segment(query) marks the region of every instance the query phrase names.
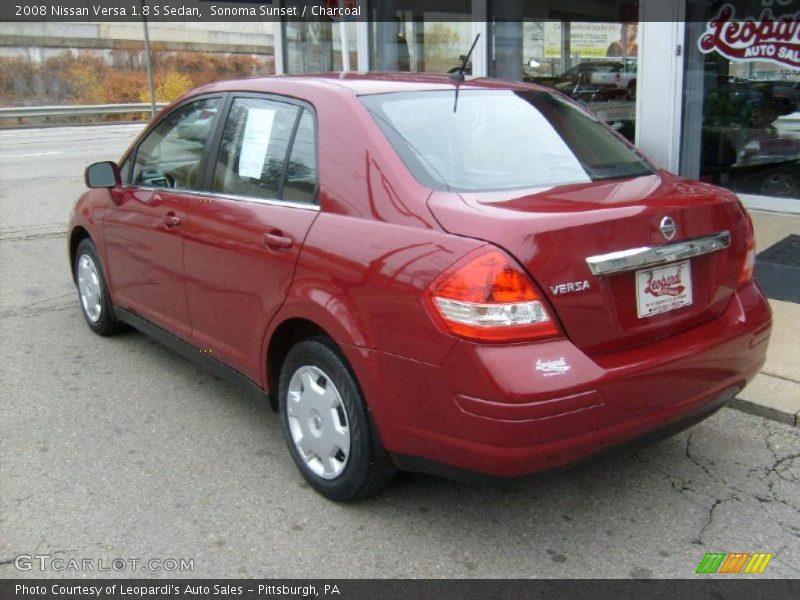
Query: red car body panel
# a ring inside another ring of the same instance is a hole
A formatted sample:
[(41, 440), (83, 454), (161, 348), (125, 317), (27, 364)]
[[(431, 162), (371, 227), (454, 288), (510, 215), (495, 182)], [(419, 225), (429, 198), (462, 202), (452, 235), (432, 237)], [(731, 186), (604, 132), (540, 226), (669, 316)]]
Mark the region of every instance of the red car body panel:
[[(358, 379), (384, 446), (401, 463), (409, 456), (490, 475), (514, 476), (563, 465), (719, 406), (756, 374), (764, 360), (771, 319), (769, 307), (756, 282), (738, 283), (745, 254), (746, 217), (732, 193), (662, 172), (641, 178), (482, 195), (433, 192), (412, 175), (358, 99), (358, 94), (419, 90), (453, 90), (447, 77), (350, 75), (223, 82), (196, 90), (190, 94), (241, 92), (281, 95), (309, 102), (316, 111), (320, 210), (219, 200), (208, 194), (149, 193), (127, 188), (91, 190), (78, 201), (70, 225), (71, 246), (86, 231), (98, 248), (114, 306), (131, 310), (221, 360), (266, 390), (273, 388), (270, 347), (284, 325), (299, 320), (317, 325), (340, 346)], [(489, 244), (503, 248), (524, 266), (543, 292), (565, 335), (556, 339), (514, 344), (478, 344), (452, 336), (433, 321), (422, 298), (428, 288), (446, 269), (471, 252)], [(663, 243), (657, 224), (666, 213), (676, 220), (682, 240), (730, 230), (732, 241), (730, 249), (692, 259), (695, 302), (690, 306), (644, 320), (637, 318), (631, 273), (599, 278), (588, 271), (586, 256)], [(557, 377), (544, 377), (533, 368), (539, 359), (564, 359), (570, 369)], [(461, 85), (474, 88), (533, 89), (526, 85), (475, 79)], [(589, 281), (589, 290), (566, 295), (555, 293), (554, 286), (569, 281)], [(290, 249), (272, 249), (263, 239), (271, 232), (292, 238)], [(168, 228), (162, 219), (169, 212), (181, 218), (181, 227)]]
[(112, 191), (111, 201), (103, 211), (103, 229), (108, 243), (104, 245), (106, 262), (114, 267), (107, 272), (115, 304), (131, 308), (145, 318), (187, 340), (191, 340), (191, 325), (184, 281), (182, 229), (168, 227), (163, 219), (170, 215), (186, 220), (191, 207), (191, 200), (183, 195), (164, 190), (128, 188)]
[[(733, 396), (728, 390), (738, 391), (762, 367), (771, 313), (759, 288), (754, 284), (740, 291), (721, 318), (649, 345), (592, 359), (567, 340), (503, 346), (485, 346), (459, 341), (443, 366), (429, 365), (376, 351), (363, 353), (351, 348), (347, 358), (374, 374), (365, 381), (377, 383), (373, 390), (364, 383), (366, 395), (381, 396), (380, 414), (384, 444), (399, 454), (426, 458), (463, 469), (500, 476), (515, 476), (560, 467), (711, 409)], [(533, 365), (540, 355), (563, 356), (573, 367), (566, 376), (548, 379), (534, 375)]]
[[(257, 382), (262, 376), (264, 362), (261, 354), (268, 324), (284, 302), (294, 276), (296, 264), (309, 229), (319, 213), (285, 206), (257, 205), (199, 195), (183, 232), (186, 293), (190, 310), (194, 344), (200, 348), (211, 350), (215, 357)], [(290, 239), (292, 244), (290, 248), (271, 247), (266, 238), (270, 234)]]

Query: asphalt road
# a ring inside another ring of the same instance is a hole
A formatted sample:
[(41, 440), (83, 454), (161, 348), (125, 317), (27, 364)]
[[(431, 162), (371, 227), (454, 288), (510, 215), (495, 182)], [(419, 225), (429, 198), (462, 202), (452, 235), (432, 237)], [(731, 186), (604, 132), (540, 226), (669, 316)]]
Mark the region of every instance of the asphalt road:
[(638, 452), (610, 455), (548, 479), (536, 479), (504, 488), (477, 487), (424, 476), (404, 475), (382, 495), (356, 505), (331, 504), (309, 489), (292, 464), (273, 412), (136, 332), (112, 338), (95, 337), (84, 324), (69, 273), (64, 232), (68, 212), (81, 191), (83, 167), (92, 161), (118, 158), (139, 127), (107, 126), (0, 132), (0, 577), (65, 575), (58, 571), (17, 571), (13, 558), (22, 554), (97, 560), (193, 558), (194, 572), (120, 571), (120, 576), (287, 577), (692, 577), (705, 552), (772, 552), (776, 555), (762, 577), (799, 577), (800, 568), (800, 430), (727, 409), (685, 433)]

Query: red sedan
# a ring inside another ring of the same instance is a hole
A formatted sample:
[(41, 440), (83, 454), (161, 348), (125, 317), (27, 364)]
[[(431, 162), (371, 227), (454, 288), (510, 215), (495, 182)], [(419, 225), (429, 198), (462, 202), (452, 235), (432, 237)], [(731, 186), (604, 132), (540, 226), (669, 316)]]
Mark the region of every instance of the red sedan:
[(76, 204), (69, 227), (70, 260), (86, 322), (95, 333), (108, 335), (130, 325), (267, 396), (280, 414), (291, 455), (308, 483), (329, 499), (352, 500), (377, 491), (398, 468), (459, 475), (517, 476), (568, 465), (607, 448), (654, 433), (674, 432), (710, 415), (738, 393), (763, 365), (771, 324), (771, 311), (754, 277), (753, 224), (732, 192), (662, 172), (592, 114), (550, 89), (478, 78), (460, 82), (444, 76), (339, 74), (224, 82), (195, 90), (165, 109), (119, 161), (92, 164), (85, 175), (89, 189)]

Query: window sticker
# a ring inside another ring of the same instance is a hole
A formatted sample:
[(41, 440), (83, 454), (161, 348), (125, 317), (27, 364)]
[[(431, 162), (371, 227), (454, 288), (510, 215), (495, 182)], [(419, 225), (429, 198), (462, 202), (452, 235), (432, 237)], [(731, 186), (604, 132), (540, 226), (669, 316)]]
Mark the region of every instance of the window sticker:
[(238, 170), (239, 176), (260, 179), (262, 175), (269, 145), (276, 110), (270, 109), (261, 109), (251, 108), (248, 113), (239, 161)]

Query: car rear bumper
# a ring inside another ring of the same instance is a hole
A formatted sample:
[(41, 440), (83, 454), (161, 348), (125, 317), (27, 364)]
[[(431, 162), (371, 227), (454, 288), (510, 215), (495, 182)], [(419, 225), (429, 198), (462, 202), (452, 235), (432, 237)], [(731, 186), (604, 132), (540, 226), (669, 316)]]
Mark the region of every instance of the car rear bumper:
[(530, 344), (486, 345), (458, 342), (442, 366), (435, 366), (376, 351), (346, 348), (346, 353), (357, 371), (385, 448), (399, 458), (397, 466), (410, 467), (422, 460), (483, 474), (504, 477), (524, 475), (562, 467), (608, 449), (683, 423), (687, 426), (709, 414), (732, 398), (763, 366), (771, 325), (771, 312), (762, 291), (754, 284), (738, 290), (723, 316), (688, 331), (642, 346), (591, 358), (565, 339)]

